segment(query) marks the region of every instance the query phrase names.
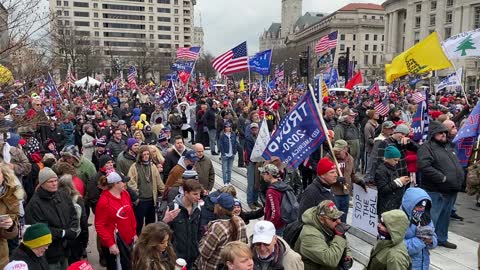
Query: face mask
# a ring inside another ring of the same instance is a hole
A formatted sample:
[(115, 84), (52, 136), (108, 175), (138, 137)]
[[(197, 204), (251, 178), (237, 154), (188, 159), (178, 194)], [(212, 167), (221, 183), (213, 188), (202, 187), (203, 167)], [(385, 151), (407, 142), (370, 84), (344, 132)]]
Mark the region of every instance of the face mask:
[(418, 224), (421, 220), (423, 215), (425, 212), (425, 210), (418, 210), (414, 209), (412, 212), (412, 221), (414, 224)]
[(378, 233), (378, 237), (376, 237), (380, 240), (391, 240), (391, 237), (389, 233), (383, 231), (378, 228), (377, 227)]

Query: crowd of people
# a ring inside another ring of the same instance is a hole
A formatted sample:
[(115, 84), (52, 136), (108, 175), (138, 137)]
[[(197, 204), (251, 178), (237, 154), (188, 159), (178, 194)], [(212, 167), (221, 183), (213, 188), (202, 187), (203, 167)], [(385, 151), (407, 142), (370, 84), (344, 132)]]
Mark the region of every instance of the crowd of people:
[[(461, 165), (455, 153), (452, 140), (477, 99), (475, 93), (468, 97), (446, 93), (433, 95), (428, 99), (430, 119), (427, 140), (413, 141), (412, 117), (418, 105), (412, 97), (417, 90), (402, 86), (389, 92), (390, 108), (388, 115), (381, 116), (374, 105), (384, 99), (359, 90), (348, 96), (332, 95), (324, 99), (322, 116), (328, 130), (324, 130), (332, 147), (326, 142), (317, 149), (296, 169), (286, 167), (278, 157), (262, 162), (255, 162), (250, 159), (262, 122), (273, 132), (306, 91), (296, 88), (272, 90), (271, 99), (275, 102), (267, 102), (235, 87), (214, 91), (193, 89), (179, 94), (178, 99), (169, 108), (157, 102), (159, 88), (141, 85), (137, 90), (118, 89), (115, 93), (100, 88), (92, 92), (77, 89), (62, 100), (40, 93), (21, 94), (3, 99), (0, 109), (0, 126), (2, 132), (0, 154), (0, 268), (26, 264), (29, 269), (88, 269), (88, 259), (86, 249), (88, 245), (97, 247), (100, 264), (109, 270), (124, 269), (222, 269), (246, 270), (285, 269), (350, 269), (354, 263), (347, 239), (347, 218), (353, 185), (378, 189), (378, 239), (366, 269), (429, 269), (429, 250), (439, 246), (455, 249), (456, 245), (447, 240), (450, 218), (463, 219), (455, 210), (456, 194), (465, 190), (469, 173), (469, 189), (479, 191), (479, 178)], [(233, 166), (246, 168), (247, 205), (241, 204), (232, 180)], [(205, 152), (220, 158), (222, 186), (215, 189), (215, 167)], [(96, 243), (89, 243), (89, 225), (95, 227)], [(247, 223), (262, 218), (254, 224), (253, 235), (247, 235)], [(469, 165), (477, 166), (476, 154)]]

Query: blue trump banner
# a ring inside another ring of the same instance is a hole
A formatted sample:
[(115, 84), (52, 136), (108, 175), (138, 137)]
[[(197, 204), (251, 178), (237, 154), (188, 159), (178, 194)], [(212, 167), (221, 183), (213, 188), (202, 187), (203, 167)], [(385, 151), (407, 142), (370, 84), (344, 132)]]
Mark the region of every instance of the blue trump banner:
[(272, 54), (272, 50), (271, 49), (269, 50), (263, 51), (256, 54), (249, 59), (249, 67), (250, 71), (258, 73), (264, 75), (269, 75), (270, 73), (271, 58)]
[(413, 115), (411, 127), (413, 130), (413, 137), (412, 139), (416, 142), (425, 142), (427, 138), (428, 132), (429, 122), (428, 105), (426, 99), (419, 104), (418, 105), (416, 113)]
[(176, 62), (171, 65), (171, 70), (174, 71), (185, 71), (189, 73), (192, 71), (195, 63), (195, 61), (184, 61), (180, 62)]
[(321, 145), (326, 138), (322, 126), (318, 110), (313, 96), (310, 90), (305, 95), (289, 113), (285, 117), (269, 141), (265, 150), (262, 155), (266, 160), (270, 160), (274, 156), (279, 157), (282, 162), (291, 168), (297, 168), (301, 163), (305, 159)]
[(458, 132), (456, 136), (453, 140), (459, 161), (463, 167), (467, 167), (469, 159), (473, 149), (475, 141), (480, 134), (480, 102), (474, 108), (466, 120), (464, 124)]
[(157, 101), (159, 104), (163, 104), (164, 106), (164, 108), (170, 108), (176, 99), (176, 96), (175, 89), (173, 81), (170, 81), (168, 86), (164, 93), (163, 93)]

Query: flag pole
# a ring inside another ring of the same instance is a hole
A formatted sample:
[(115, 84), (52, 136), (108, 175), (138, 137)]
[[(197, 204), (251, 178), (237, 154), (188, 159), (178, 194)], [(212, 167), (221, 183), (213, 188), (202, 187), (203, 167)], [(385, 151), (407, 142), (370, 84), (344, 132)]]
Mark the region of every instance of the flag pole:
[(196, 58), (192, 67), (192, 72), (191, 70), (190, 75), (187, 81), (186, 86), (188, 92), (189, 89), (188, 87), (189, 83), (189, 82), (193, 72), (195, 71), (196, 64), (198, 60), (200, 54), (201, 48), (200, 46), (200, 49)]
[[(322, 115), (320, 112), (322, 111), (319, 104), (316, 102), (314, 102), (318, 113), (319, 113), (320, 123), (321, 121), (322, 128), (324, 131), (329, 148), (331, 152), (331, 155), (333, 159), (337, 169), (338, 175), (343, 178), (343, 174), (341, 170), (337, 160), (334, 154), (334, 153), (331, 141), (328, 135), (328, 130), (325, 123)], [(308, 87), (311, 95), (315, 98), (314, 91), (312, 86), (309, 82)], [(322, 147), (321, 144), (320, 147)]]
[(48, 74), (50, 78), (51, 78), (52, 82), (55, 87), (55, 89), (59, 97), (61, 102), (62, 102), (62, 106), (63, 104), (63, 99), (59, 90), (58, 89), (54, 80), (49, 71)]

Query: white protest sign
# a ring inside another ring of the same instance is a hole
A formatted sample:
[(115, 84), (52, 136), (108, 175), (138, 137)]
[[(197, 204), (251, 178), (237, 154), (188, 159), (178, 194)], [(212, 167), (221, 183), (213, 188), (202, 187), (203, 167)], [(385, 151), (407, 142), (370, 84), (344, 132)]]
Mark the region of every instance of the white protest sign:
[(258, 162), (265, 161), (265, 160), (262, 156), (263, 153), (267, 145), (270, 140), (270, 134), (269, 132), (267, 123), (265, 118), (264, 118), (261, 124), (258, 136), (255, 142), (255, 145), (253, 149), (250, 157), (250, 161), (254, 162)]
[(352, 222), (352, 226), (367, 232), (375, 236), (378, 234), (377, 227), (378, 218), (377, 213), (377, 190), (373, 189), (367, 188), (368, 192), (366, 192), (363, 188), (356, 184), (353, 184), (353, 205)]

